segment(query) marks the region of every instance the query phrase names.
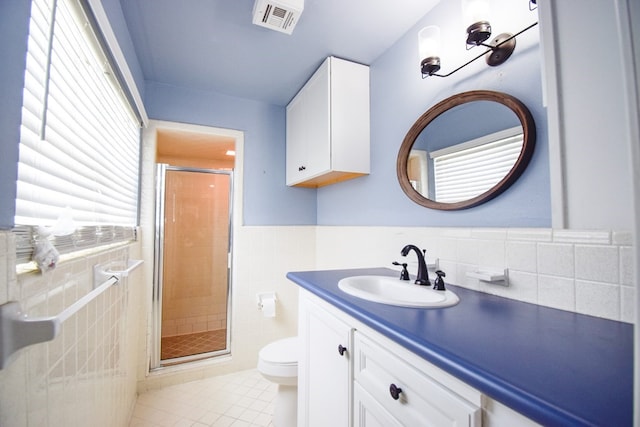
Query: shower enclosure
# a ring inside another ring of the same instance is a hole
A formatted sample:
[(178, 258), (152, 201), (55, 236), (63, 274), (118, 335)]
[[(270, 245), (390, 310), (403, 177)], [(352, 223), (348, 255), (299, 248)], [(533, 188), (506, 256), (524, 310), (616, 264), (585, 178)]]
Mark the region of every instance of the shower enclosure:
[(229, 325), (230, 289), (231, 219), (232, 171), (181, 167), (157, 164), (156, 213), (156, 240), (154, 286), (154, 349), (151, 362), (153, 368), (191, 361), (229, 353), (230, 336)]

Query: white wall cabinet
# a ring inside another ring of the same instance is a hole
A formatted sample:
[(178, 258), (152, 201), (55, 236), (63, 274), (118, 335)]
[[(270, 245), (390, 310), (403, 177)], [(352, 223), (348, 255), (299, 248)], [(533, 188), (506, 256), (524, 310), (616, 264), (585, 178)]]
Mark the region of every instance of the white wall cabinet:
[(328, 57), (286, 108), (286, 137), (287, 141), (286, 180), (288, 186), (319, 187), (368, 174), (370, 170), (369, 70), (367, 66), (332, 57)]
[[(534, 422), (492, 399), (465, 383), (442, 370), (307, 291), (300, 289), (299, 336), (302, 346), (299, 362), (298, 395), (298, 426), (326, 426), (387, 427), (402, 426), (439, 427), (446, 426), (467, 427), (538, 426)], [(394, 398), (391, 391), (392, 384), (396, 389), (398, 399)], [(339, 346), (347, 347), (341, 357)]]

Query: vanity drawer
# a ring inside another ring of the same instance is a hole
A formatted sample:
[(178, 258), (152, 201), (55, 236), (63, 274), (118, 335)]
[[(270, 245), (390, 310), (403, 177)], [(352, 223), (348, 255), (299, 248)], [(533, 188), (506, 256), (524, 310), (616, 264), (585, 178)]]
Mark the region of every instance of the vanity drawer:
[[(391, 414), (401, 425), (412, 426), (462, 426), (479, 427), (481, 423), (480, 395), (473, 399), (476, 403), (471, 402), (426, 373), (435, 368), (427, 362), (415, 360), (408, 361), (405, 357), (398, 357), (382, 346), (356, 330), (354, 347), (355, 351), (354, 368), (356, 385), (364, 391), (363, 395), (368, 397), (367, 407), (372, 408), (371, 399), (379, 404), (378, 412)], [(366, 425), (358, 421), (358, 407), (354, 411), (356, 425)], [(355, 406), (360, 404), (356, 398)]]

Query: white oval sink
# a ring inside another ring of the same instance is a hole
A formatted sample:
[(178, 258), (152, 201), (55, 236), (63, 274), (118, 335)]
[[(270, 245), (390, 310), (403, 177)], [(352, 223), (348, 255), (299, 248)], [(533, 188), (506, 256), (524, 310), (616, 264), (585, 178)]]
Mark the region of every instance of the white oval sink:
[(391, 305), (409, 307), (447, 307), (452, 306), (458, 303), (459, 299), (457, 295), (449, 290), (443, 291), (432, 290), (431, 286), (423, 286), (417, 285), (412, 281), (403, 281), (398, 278), (386, 276), (372, 276), (355, 276), (344, 278), (338, 282), (338, 287), (344, 292), (356, 297), (375, 302)]

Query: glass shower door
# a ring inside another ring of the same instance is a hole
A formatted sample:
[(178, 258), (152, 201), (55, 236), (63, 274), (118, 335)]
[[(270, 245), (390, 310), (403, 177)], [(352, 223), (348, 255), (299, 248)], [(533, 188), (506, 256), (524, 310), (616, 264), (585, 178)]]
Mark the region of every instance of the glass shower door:
[(156, 367), (205, 358), (229, 353), (229, 316), (231, 203), (232, 175), (231, 171), (219, 171), (159, 165), (158, 178), (156, 255), (156, 297), (154, 301), (157, 310), (156, 319), (156, 346), (157, 354)]

